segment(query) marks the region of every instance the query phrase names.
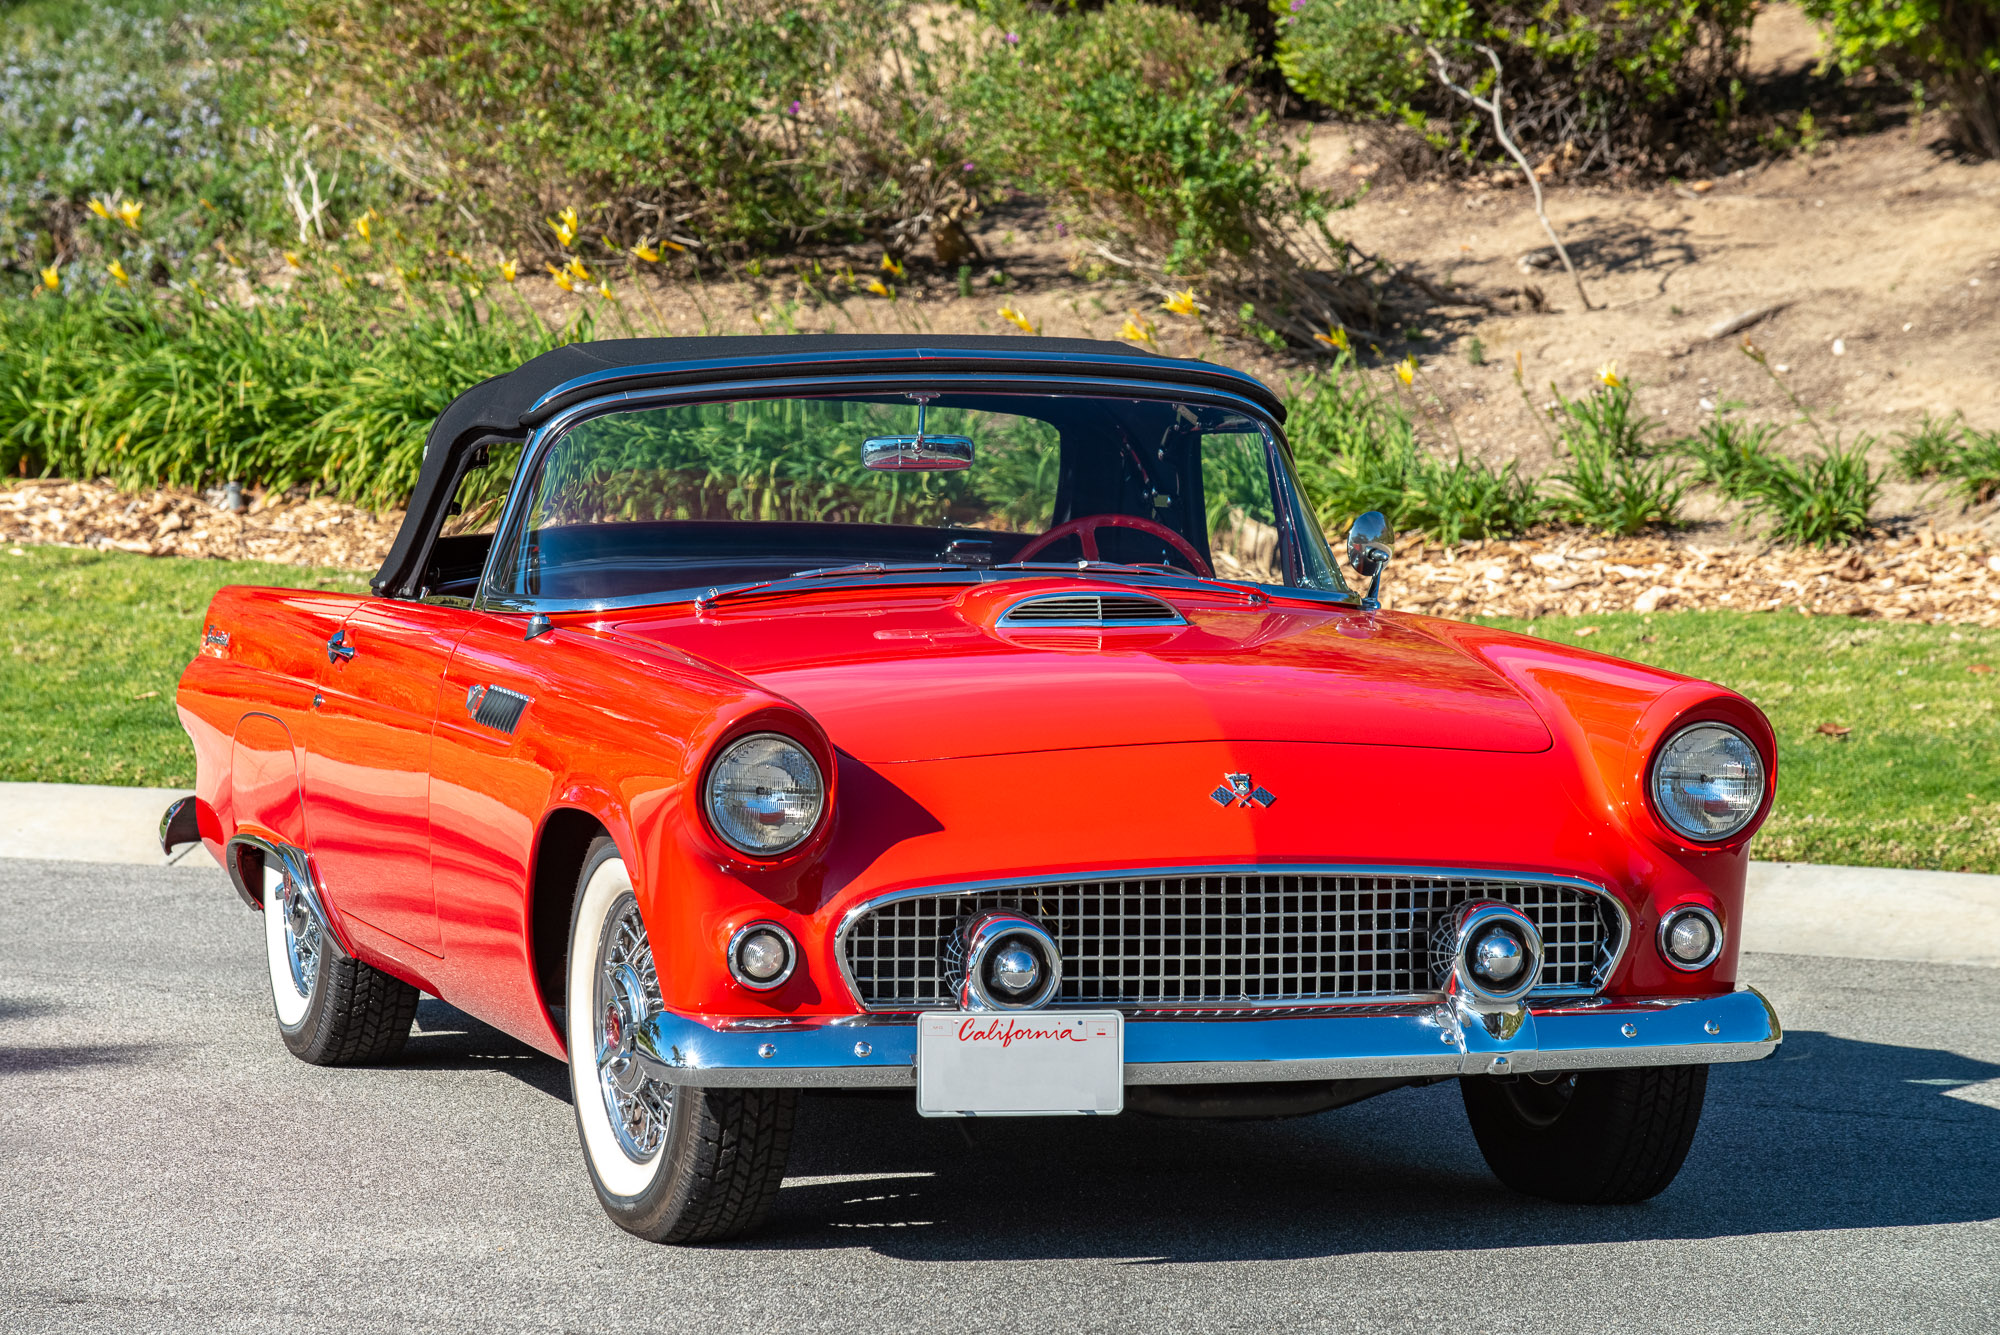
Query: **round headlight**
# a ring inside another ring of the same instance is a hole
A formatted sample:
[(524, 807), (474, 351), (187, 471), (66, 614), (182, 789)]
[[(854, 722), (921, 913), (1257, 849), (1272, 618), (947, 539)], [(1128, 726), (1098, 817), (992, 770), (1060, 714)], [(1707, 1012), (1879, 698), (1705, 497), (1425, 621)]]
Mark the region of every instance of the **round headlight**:
[(1691, 841), (1710, 842), (1725, 840), (1745, 827), (1754, 818), (1765, 796), (1765, 771), (1758, 751), (1742, 733), (1722, 723), (1706, 722), (1690, 725), (1671, 736), (1655, 755), (1651, 783), (1655, 808), (1670, 827)]
[(742, 738), (725, 748), (711, 765), (705, 787), (705, 807), (713, 830), (728, 844), (748, 854), (767, 857), (782, 854), (806, 840), (816, 825), (823, 809), (825, 787), (818, 765), (802, 745), (776, 733), (760, 733)]

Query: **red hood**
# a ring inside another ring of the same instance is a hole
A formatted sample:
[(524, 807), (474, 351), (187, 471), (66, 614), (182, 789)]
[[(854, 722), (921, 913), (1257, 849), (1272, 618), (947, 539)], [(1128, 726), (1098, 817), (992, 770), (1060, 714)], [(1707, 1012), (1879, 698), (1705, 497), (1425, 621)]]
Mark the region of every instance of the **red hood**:
[[(656, 641), (742, 675), (795, 702), (818, 720), (837, 747), (868, 763), (887, 763), (1076, 748), (1207, 741), (1339, 742), (1523, 753), (1545, 750), (1552, 742), (1539, 717), (1510, 684), (1484, 666), (1393, 616), (1327, 608), (1148, 589), (1174, 605), (1190, 624), (1165, 630), (999, 632), (991, 625), (999, 605), (1052, 586), (1013, 581), (966, 590), (830, 589), (778, 600), (723, 605), (697, 617), (684, 606), (620, 622), (615, 632)], [(1091, 591), (1071, 580), (1055, 587), (1064, 592)]]

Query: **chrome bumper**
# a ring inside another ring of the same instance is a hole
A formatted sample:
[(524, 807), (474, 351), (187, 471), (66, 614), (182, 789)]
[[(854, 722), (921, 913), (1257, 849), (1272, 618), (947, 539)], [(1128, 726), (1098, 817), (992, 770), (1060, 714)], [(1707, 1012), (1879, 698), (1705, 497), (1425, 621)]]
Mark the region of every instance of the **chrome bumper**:
[[(1449, 1076), (1751, 1061), (1770, 1055), (1783, 1039), (1779, 1019), (1762, 994), (1748, 989), (1705, 998), (1615, 999), (1528, 1009), (1510, 1033), (1448, 1004), (1273, 1017), (1129, 1018), (1125, 1030), (1125, 1084), (1145, 1085)], [(651, 1075), (675, 1084), (723, 1087), (894, 1087), (914, 1085), (916, 1025), (909, 1017), (858, 1016), (706, 1021), (669, 1012), (650, 1020), (635, 1040), (636, 1055)]]

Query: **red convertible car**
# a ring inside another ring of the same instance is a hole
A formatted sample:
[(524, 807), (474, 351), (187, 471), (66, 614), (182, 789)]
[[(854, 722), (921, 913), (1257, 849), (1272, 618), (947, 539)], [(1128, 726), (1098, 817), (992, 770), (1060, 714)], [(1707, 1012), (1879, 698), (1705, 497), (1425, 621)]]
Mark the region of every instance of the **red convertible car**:
[(217, 595), (177, 701), (198, 758), (197, 794), (166, 813), (163, 843), (203, 842), (262, 920), (279, 1034), (301, 1059), (328, 1065), (392, 1060), (426, 991), (568, 1064), (585, 1166), (610, 1217), (650, 1240), (711, 1241), (754, 1228), (775, 1202), (800, 1089), (902, 1089), (923, 1115), (1283, 1116), (1318, 1112), (1403, 1086), (1457, 1079), (1475, 1139), (1499, 1179), (1521, 1192), (1574, 1202), (1638, 1201), (1668, 1186), (1691, 1145), (1711, 1064), (1767, 1056), (1781, 1039), (1771, 1007), (1735, 982), (1747, 846), (1774, 795), (1775, 739), (1758, 709), (1719, 686), (1517, 634), (1381, 609), (1378, 590), (1394, 541), (1379, 513), (1354, 521), (1347, 583), (1293, 474), (1279, 397), (1246, 374), (1092, 341), (831, 337), (611, 341), (560, 348), (464, 393), (433, 426), (406, 521), (369, 595), (237, 587)]

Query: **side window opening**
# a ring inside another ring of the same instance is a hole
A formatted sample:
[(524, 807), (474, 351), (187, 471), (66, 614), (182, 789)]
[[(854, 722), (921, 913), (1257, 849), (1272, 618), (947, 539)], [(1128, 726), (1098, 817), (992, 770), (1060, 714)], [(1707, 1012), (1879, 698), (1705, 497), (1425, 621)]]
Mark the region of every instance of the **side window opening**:
[(428, 596), (467, 598), (473, 597), (522, 456), (522, 441), (492, 441), (476, 448), (462, 471), (429, 556), (421, 583)]

